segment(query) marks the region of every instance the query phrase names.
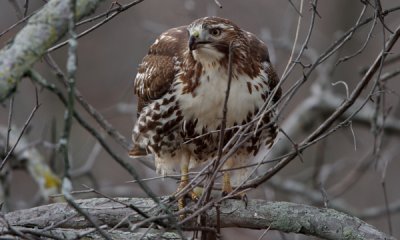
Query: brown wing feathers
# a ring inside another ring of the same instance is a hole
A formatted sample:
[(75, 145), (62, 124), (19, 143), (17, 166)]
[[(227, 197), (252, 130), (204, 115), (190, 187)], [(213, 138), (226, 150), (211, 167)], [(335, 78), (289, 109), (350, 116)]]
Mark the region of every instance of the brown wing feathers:
[(144, 58), (141, 65), (139, 66), (138, 73), (135, 79), (134, 85), (135, 93), (138, 97), (138, 107), (137, 112), (140, 113), (143, 107), (147, 105), (152, 100), (161, 98), (169, 89), (175, 77), (176, 71), (175, 66), (180, 59), (183, 51), (187, 44), (187, 38), (186, 26), (177, 28), (173, 28), (162, 34), (160, 36), (150, 48), (148, 54)]
[[(144, 107), (148, 105), (152, 101), (161, 98), (170, 88), (176, 74), (176, 66), (180, 60), (184, 50), (187, 45), (188, 34), (186, 30), (186, 26), (171, 29), (160, 35), (155, 42), (150, 48), (148, 53), (144, 58), (138, 69), (138, 71), (134, 83), (134, 91), (138, 98), (137, 109), (137, 115), (139, 116)], [(138, 147), (136, 144), (135, 147), (130, 150), (129, 154), (131, 157), (147, 155), (146, 150)]]

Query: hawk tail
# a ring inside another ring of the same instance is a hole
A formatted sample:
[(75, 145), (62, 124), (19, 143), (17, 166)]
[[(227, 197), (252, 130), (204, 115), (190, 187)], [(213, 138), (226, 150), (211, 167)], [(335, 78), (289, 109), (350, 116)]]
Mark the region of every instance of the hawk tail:
[(130, 157), (133, 158), (143, 157), (148, 155), (148, 152), (144, 149), (139, 146), (136, 145), (132, 147), (128, 154), (129, 154)]

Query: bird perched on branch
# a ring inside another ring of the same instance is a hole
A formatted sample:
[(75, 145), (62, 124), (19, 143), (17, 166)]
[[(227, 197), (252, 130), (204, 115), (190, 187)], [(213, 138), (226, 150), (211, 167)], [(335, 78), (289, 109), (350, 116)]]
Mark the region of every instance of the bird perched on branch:
[[(223, 170), (243, 166), (257, 153), (261, 145), (271, 146), (277, 134), (277, 125), (273, 122), (274, 110), (270, 108), (280, 97), (281, 91), (278, 85), (279, 80), (271, 64), (266, 45), (253, 34), (242, 29), (229, 20), (217, 17), (205, 17), (194, 21), (189, 25), (170, 29), (160, 35), (151, 46), (139, 67), (134, 84), (134, 91), (138, 98), (137, 112), (138, 118), (133, 129), (133, 147), (129, 154), (132, 158), (154, 153), (157, 173), (165, 175), (180, 171), (182, 177), (178, 188), (178, 192), (189, 183), (188, 170), (202, 162), (216, 158), (219, 144), (219, 133), (221, 128), (229, 73), (227, 69), (231, 69), (230, 94), (226, 104), (224, 143), (228, 143), (241, 126), (255, 126), (248, 131), (251, 136), (239, 146), (237, 150), (223, 165)], [(237, 175), (234, 171), (224, 171), (222, 192), (226, 194), (232, 191), (231, 176), (236, 185), (247, 176), (238, 169)], [(232, 62), (229, 67), (229, 56), (230, 50)], [(183, 207), (182, 198), (179, 206)]]

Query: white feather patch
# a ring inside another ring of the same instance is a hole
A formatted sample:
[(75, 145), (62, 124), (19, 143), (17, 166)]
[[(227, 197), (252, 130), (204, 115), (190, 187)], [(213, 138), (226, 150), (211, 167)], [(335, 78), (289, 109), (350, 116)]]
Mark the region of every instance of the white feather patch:
[[(215, 67), (203, 65), (205, 73), (200, 78), (200, 85), (194, 90), (194, 98), (191, 93), (183, 94), (183, 84), (177, 85), (178, 89), (178, 100), (184, 116), (184, 120), (198, 119), (196, 127), (196, 132), (201, 132), (203, 126), (207, 127), (209, 131), (216, 130), (221, 121), (223, 114), (223, 109), (225, 98), (225, 90), (227, 89), (228, 77), (227, 70), (217, 65)], [(256, 108), (260, 108), (264, 102), (262, 98), (262, 94), (269, 89), (263, 89), (257, 92), (253, 87), (252, 95), (248, 90), (247, 83), (250, 82), (253, 86), (260, 83), (268, 79), (264, 71), (261, 71), (261, 75), (253, 79), (246, 75), (240, 75), (236, 78), (232, 79), (230, 93), (227, 106), (227, 127), (233, 126), (235, 123), (238, 124), (245, 120), (249, 112), (253, 112)], [(262, 85), (265, 88), (268, 86)]]

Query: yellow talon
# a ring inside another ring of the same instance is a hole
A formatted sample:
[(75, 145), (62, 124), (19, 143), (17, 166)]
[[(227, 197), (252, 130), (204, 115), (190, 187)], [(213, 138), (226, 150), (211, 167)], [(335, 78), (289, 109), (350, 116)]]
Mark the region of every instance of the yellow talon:
[[(200, 195), (201, 195), (201, 190), (199, 195), (199, 189), (201, 189), (196, 187), (188, 192), (187, 194), (183, 196), (178, 198), (178, 211), (180, 211), (185, 208), (185, 196), (189, 196), (193, 201), (197, 201), (198, 200)], [(181, 167), (181, 178), (180, 183), (175, 194), (176, 195), (177, 195), (189, 184), (188, 169), (188, 165), (186, 164), (182, 164)], [(180, 217), (181, 219), (185, 218), (185, 214), (181, 214)]]
[(233, 190), (231, 185), (230, 178), (230, 173), (228, 172), (224, 172), (223, 177), (223, 178), (222, 195), (225, 196), (229, 194)]
[[(233, 191), (233, 190), (230, 179), (230, 173), (228, 172), (224, 172), (223, 178), (222, 195), (222, 196), (226, 196)], [(243, 192), (236, 195), (232, 196), (233, 199), (240, 199), (245, 202), (245, 207), (247, 207), (248, 199), (247, 200), (247, 195)]]

